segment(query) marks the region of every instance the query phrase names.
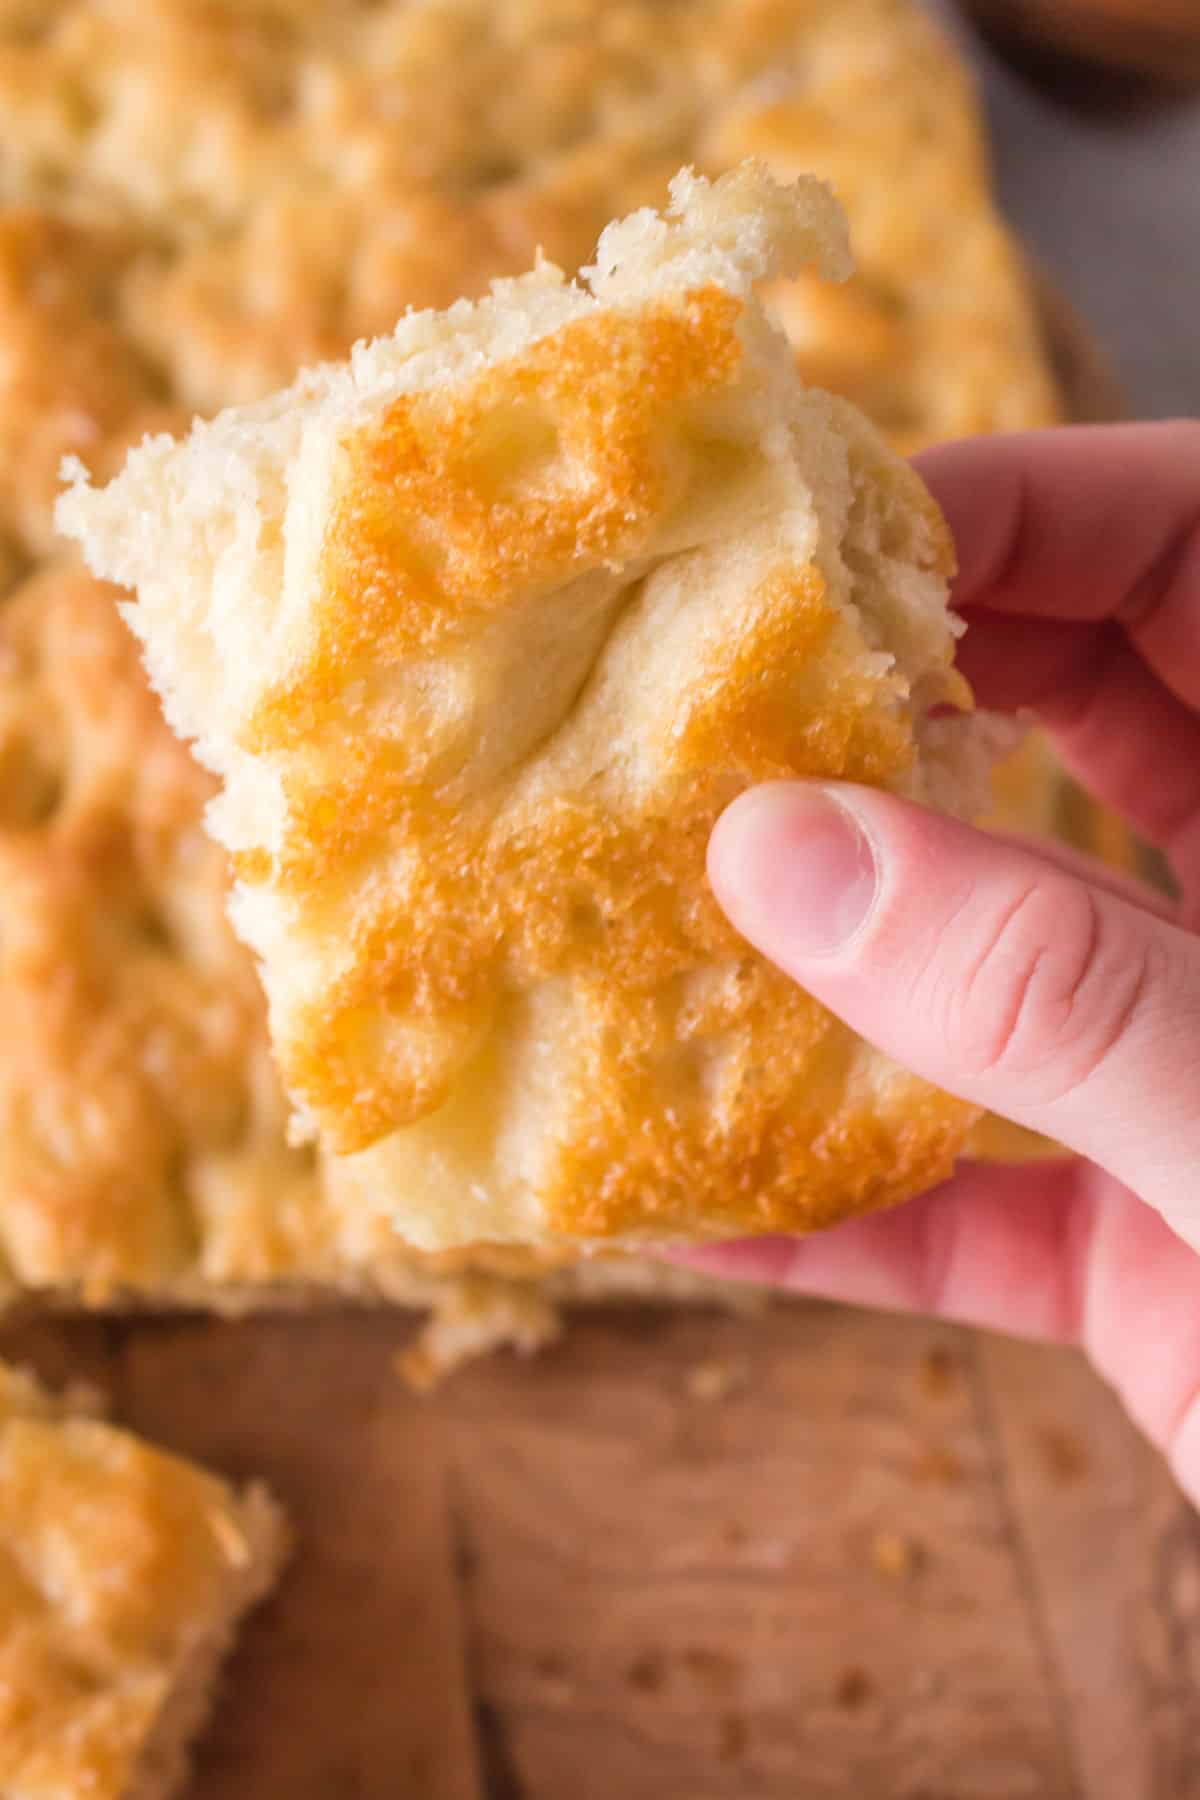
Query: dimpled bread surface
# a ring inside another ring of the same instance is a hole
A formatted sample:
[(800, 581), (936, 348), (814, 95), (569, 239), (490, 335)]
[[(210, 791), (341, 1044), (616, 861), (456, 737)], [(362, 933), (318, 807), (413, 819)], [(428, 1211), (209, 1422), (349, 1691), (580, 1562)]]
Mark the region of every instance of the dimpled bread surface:
[(711, 174), (751, 150), (784, 174), (809, 167), (833, 180), (850, 213), (859, 271), (837, 288), (801, 272), (774, 294), (805, 374), (858, 400), (902, 449), (947, 435), (1047, 423), (1057, 406), (1020, 260), (995, 210), (970, 76), (914, 0), (549, 0), (520, 5), (484, 0), (254, 0), (223, 10), (191, 0), (49, 0), (0, 7), (0, 1006), (0, 1302), (104, 1305), (184, 1303), (231, 1309), (352, 1291), (448, 1307), (447, 1324), (545, 1313), (529, 1275), (550, 1295), (695, 1293), (699, 1278), (638, 1259), (492, 1246), (426, 1259), (323, 1176), (310, 1145), (289, 1146), (253, 962), (223, 920), (224, 854), (200, 829), (212, 783), (168, 733), (115, 609), (115, 591), (63, 557), (50, 517), (63, 453), (74, 452), (104, 477), (147, 430), (185, 430), (192, 415), (267, 394), (308, 361), (344, 355), (357, 337), (390, 329), (407, 305), (441, 305), (529, 265), (539, 244), (568, 270), (588, 255), (606, 220), (665, 193), (667, 177), (687, 161)]
[(783, 187), (749, 164), (714, 183), (681, 174), (666, 217), (645, 211), (606, 231), (584, 288), (545, 264), (478, 303), (421, 315), (263, 404), (143, 445), (103, 490), (78, 473), (58, 512), (97, 573), (138, 591), (128, 614), (172, 721), (224, 783), (209, 816), (239, 875), (232, 916), (262, 964), (284, 1082), (331, 1156), (328, 1168), (422, 1247), (805, 1229), (915, 1192), (947, 1173), (976, 1113), (897, 1070), (745, 948), (721, 917), (704, 879), (704, 846), (718, 811), (751, 781), (802, 774), (868, 780), (929, 801), (979, 801), (978, 752), (965, 715), (935, 723), (932, 710), (970, 702), (951, 662), (955, 628), (945, 602), (953, 552), (939, 514), (917, 478), (853, 407), (801, 385), (787, 345), (754, 296), (757, 285), (811, 263), (836, 280), (849, 271), (843, 220), (829, 190), (813, 180)]
[(186, 1776), (188, 1742), (207, 1710), (211, 1686), (241, 1615), (271, 1587), (286, 1549), (286, 1531), (276, 1506), (261, 1487), (238, 1494), (224, 1481), (88, 1414), (81, 1398), (52, 1396), (25, 1373), (0, 1363), (0, 1793), (20, 1800), (169, 1800)]

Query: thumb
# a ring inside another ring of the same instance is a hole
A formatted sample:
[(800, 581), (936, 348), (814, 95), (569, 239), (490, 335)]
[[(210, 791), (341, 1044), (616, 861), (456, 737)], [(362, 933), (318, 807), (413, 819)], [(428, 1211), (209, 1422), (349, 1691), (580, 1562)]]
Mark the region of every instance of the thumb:
[(884, 1053), (937, 1084), (1035, 1129), (1096, 1162), (1159, 1209), (1192, 1245), (1200, 1248), (1200, 939), (1036, 855), (884, 793), (859, 787), (780, 783), (741, 795), (717, 823), (708, 854), (711, 884), (732, 922), (755, 946)]

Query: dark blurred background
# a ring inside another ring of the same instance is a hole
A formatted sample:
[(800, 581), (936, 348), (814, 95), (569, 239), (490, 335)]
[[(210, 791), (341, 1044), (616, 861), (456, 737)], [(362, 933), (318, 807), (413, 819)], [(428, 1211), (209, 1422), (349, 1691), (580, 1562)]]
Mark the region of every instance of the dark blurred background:
[(951, 0), (929, 0), (966, 44), (983, 80), (1002, 205), (1036, 258), (1085, 316), (1112, 357), (1133, 411), (1142, 416), (1200, 415), (1200, 88), (1166, 89), (1037, 56), (1027, 43), (985, 44)]

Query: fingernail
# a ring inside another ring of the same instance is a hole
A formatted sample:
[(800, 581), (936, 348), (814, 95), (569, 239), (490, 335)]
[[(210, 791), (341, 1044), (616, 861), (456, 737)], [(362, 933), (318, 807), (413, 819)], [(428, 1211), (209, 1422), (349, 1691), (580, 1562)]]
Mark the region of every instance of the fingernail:
[(750, 790), (731, 805), (716, 825), (709, 850), (709, 873), (718, 899), (736, 927), (769, 957), (785, 964), (832, 955), (858, 931), (870, 913), (877, 887), (877, 872), (870, 844), (850, 810), (826, 788), (807, 784), (776, 783)]

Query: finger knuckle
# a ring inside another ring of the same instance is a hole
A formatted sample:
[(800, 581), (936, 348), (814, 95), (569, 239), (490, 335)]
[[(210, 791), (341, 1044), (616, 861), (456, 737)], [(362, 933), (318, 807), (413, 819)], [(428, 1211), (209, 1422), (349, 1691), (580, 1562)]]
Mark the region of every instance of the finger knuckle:
[(961, 993), (961, 1011), (955, 1036), (971, 1074), (1014, 1076), (1031, 1085), (1040, 1101), (1055, 1100), (1091, 1079), (1124, 1040), (1149, 983), (1154, 942), (1116, 924), (1113, 915), (1085, 885), (1065, 880), (1037, 878), (987, 924)]

